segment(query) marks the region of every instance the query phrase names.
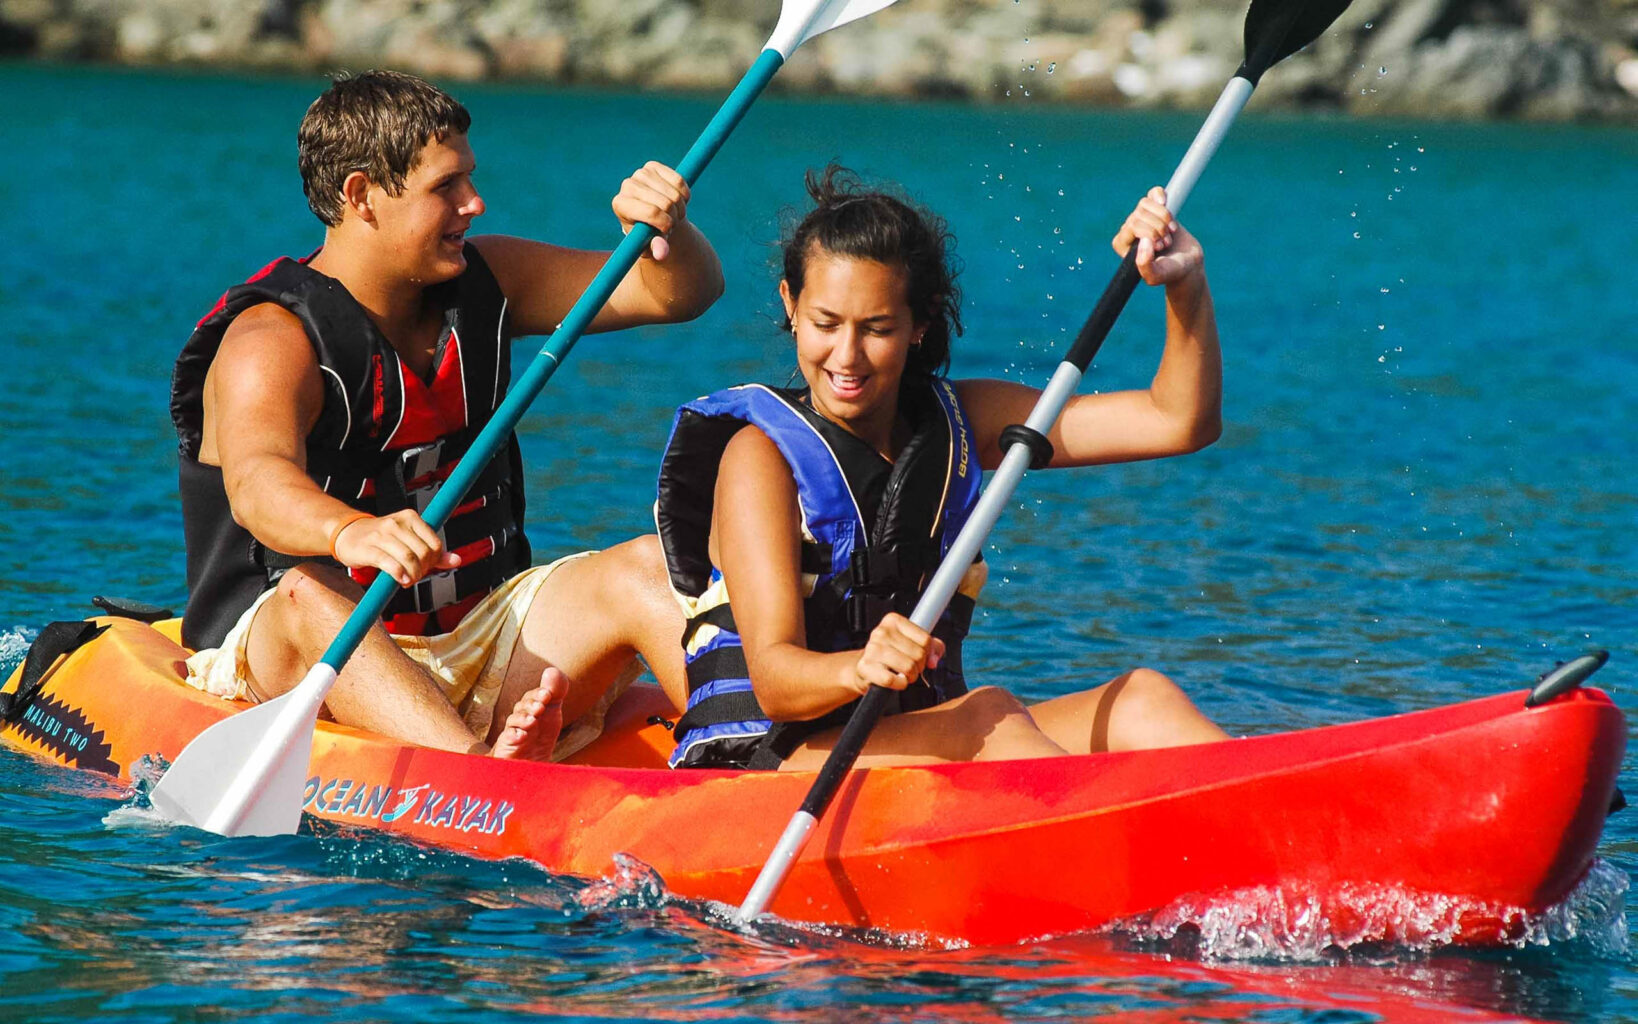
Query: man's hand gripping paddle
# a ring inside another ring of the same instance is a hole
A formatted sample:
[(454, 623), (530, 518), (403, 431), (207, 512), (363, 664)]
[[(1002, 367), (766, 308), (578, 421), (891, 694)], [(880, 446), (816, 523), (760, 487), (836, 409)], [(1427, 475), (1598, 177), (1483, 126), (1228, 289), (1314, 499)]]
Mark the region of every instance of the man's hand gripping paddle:
[[(1004, 459), (911, 615), (913, 623), (931, 632), (1027, 468), (1043, 467), (1053, 455), (1047, 436), (1140, 279), (1136, 264), (1137, 244), (1133, 244), (1025, 423), (1008, 428), (1003, 434)], [(1271, 66), (1315, 40), (1346, 8), (1351, 0), (1252, 0), (1245, 24), (1245, 60), (1222, 93), (1166, 187), (1167, 207), (1175, 216), (1263, 74)], [(884, 710), (890, 691), (873, 686), (854, 711), (801, 807), (789, 823), (737, 914), (740, 923), (749, 922), (767, 909)]]
[[(380, 573), (323, 657), (290, 693), (237, 714), (199, 734), (180, 754), (151, 793), (152, 806), (167, 818), (229, 836), (287, 834), (297, 831), (316, 717), (341, 668), (382, 613), (397, 585), (390, 575)], [(439, 529), (516, 426), (525, 411), (656, 234), (652, 227), (640, 223), (627, 235), (513, 387), (425, 511), (424, 519), (435, 530)], [(896, 0), (787, 0), (765, 48), (676, 168), (691, 186), (792, 51), (808, 39), (891, 6)]]

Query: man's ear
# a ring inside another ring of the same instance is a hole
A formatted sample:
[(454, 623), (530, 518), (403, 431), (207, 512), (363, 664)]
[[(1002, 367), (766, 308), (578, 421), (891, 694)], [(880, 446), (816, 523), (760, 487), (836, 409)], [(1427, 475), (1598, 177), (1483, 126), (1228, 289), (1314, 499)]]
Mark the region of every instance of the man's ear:
[(364, 171), (353, 171), (345, 178), (341, 188), (341, 194), (344, 207), (366, 223), (375, 223), (375, 214), (371, 198), (372, 184)]

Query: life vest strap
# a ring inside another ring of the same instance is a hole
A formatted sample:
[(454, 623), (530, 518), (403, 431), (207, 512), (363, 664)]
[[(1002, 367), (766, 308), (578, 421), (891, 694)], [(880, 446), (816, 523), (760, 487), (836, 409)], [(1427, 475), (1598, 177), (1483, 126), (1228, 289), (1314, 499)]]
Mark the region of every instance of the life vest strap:
[(705, 698), (689, 709), (677, 722), (673, 730), (673, 736), (679, 740), (692, 730), (714, 724), (729, 722), (748, 722), (763, 719), (766, 714), (750, 689), (721, 693)]
[(689, 687), (691, 693), (712, 682), (727, 679), (749, 679), (748, 668), (742, 647), (737, 644), (729, 644), (707, 651), (688, 663), (686, 670)]
[(706, 610), (694, 616), (687, 621), (682, 639), (682, 647), (687, 650), (694, 637), (703, 626), (711, 626), (723, 631), (737, 634), (738, 630), (732, 613), (731, 606), (725, 603)]

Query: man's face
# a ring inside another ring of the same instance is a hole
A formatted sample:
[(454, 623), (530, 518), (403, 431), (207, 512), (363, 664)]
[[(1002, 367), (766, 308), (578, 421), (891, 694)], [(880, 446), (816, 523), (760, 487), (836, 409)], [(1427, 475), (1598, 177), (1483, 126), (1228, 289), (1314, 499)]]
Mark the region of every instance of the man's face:
[(382, 242), (404, 274), (422, 285), (450, 280), (464, 271), (466, 263), (463, 253), (465, 234), (473, 219), (485, 212), (485, 204), (471, 182), (476, 160), (464, 134), (451, 134), (441, 141), (434, 139), (425, 145), (400, 194), (394, 197), (378, 186), (371, 186), (371, 200)]

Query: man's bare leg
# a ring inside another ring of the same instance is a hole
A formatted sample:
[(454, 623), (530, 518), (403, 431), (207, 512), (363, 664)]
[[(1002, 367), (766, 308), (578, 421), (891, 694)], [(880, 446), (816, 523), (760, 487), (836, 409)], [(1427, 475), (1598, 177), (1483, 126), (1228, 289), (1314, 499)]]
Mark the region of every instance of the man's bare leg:
[(527, 614), (520, 639), (495, 707), (506, 708), (539, 681), (547, 668), (557, 668), (567, 677), (568, 691), (562, 702), (562, 721), (571, 723), (596, 706), (610, 686), (625, 672), (635, 656), (641, 656), (678, 709), (687, 701), (681, 636), (685, 623), (669, 585), (657, 536), (647, 535), (560, 565), (542, 585)]
[[(325, 702), (336, 721), (427, 747), (460, 752), (491, 753), (489, 745), (475, 738), (435, 681), (400, 650), (381, 625), (373, 625), (347, 662)], [(327, 567), (308, 564), (289, 570), (279, 584), (277, 593), (263, 604), (252, 624), (246, 648), (257, 695), (266, 699), (292, 690), (334, 639), (360, 599), (363, 591), (345, 573)], [(525, 734), (493, 752), (498, 756), (518, 756), (517, 750), (537, 751), (535, 736), (550, 717), (523, 716), (515, 727), (510, 718), (497, 723), (497, 731), (517, 727)], [(512, 704), (542, 683), (538, 668), (531, 686), (522, 688)]]

